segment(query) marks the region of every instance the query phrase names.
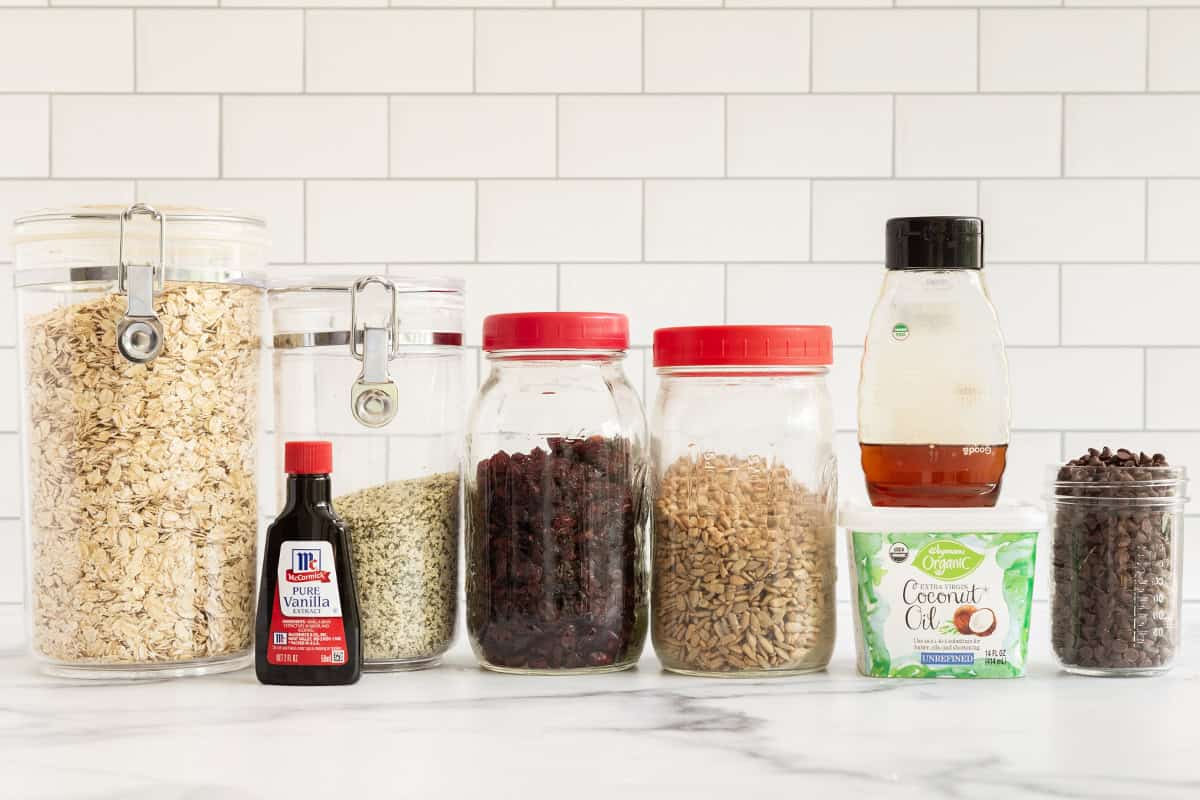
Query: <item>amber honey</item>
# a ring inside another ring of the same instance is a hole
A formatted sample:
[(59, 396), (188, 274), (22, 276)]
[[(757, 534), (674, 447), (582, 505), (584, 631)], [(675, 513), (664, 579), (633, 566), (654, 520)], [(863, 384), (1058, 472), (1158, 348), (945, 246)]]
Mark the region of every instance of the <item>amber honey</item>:
[(999, 498), (1002, 477), (1006, 464), (1006, 445), (902, 445), (861, 443), (861, 459), (871, 503), (876, 506), (937, 507), (969, 507), (994, 506)]

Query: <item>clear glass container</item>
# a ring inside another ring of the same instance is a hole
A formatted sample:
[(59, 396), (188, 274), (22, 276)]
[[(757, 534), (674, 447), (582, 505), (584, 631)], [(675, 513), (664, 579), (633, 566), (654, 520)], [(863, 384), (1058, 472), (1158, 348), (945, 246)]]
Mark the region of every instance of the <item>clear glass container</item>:
[[(457, 607), (461, 460), (464, 410), (463, 293), (461, 281), (443, 277), (305, 276), (272, 285), (269, 294), (273, 326), (274, 406), (276, 474), (282, 474), (285, 441), (317, 439), (332, 441), (336, 491), (332, 506), (348, 525), (359, 604), (365, 671), (420, 669), (436, 665), (453, 640)], [(276, 500), (282, 506), (284, 486), (279, 485)]]
[(153, 208), (140, 204), (128, 207), (100, 206), (39, 213), (17, 219), (14, 236), (19, 333), (29, 638), (38, 667), (51, 674), (85, 678), (137, 678), (203, 674), (242, 668), (251, 658), (258, 517), (256, 460), (260, 429), (261, 333), (266, 232), (262, 220), (196, 209)]
[(1051, 562), (1051, 620), (1053, 649), (1062, 668), (1072, 673), (1097, 676), (1155, 675), (1171, 669), (1181, 643), (1182, 559), (1187, 477), (1184, 467), (1067, 466), (1050, 468), (1048, 501), (1052, 539)]
[(858, 402), (858, 427), (862, 465), (873, 506), (994, 506), (999, 497), (1009, 439), (1010, 394), (1006, 354), (996, 312), (987, 293), (983, 272), (983, 223), (974, 217), (895, 218), (887, 223), (887, 270), (881, 293), (870, 320), (861, 367)]
[(606, 672), (632, 667), (640, 657), (646, 634), (645, 545), (647, 460), (645, 419), (639, 400), (623, 369), (629, 326), (621, 314), (547, 313), (493, 315), (484, 322), (484, 347), (490, 369), (471, 410), (468, 433), (466, 523), (467, 561), (467, 625), (474, 652), (485, 669), (516, 673)]
[(653, 503), (652, 638), (658, 656), (666, 670), (696, 675), (743, 677), (796, 674), (823, 669), (831, 657), (836, 633), (835, 550), (837, 487), (831, 398), (826, 378), (832, 359), (832, 333), (824, 326), (715, 326), (657, 330), (654, 358), (660, 380), (652, 424)]

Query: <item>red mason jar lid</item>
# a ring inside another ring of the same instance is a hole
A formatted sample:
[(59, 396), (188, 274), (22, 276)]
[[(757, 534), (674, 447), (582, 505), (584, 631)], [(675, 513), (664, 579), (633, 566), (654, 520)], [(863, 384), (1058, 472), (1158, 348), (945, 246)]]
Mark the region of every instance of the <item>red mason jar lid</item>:
[(290, 441), (285, 443), (285, 473), (293, 475), (319, 475), (332, 473), (332, 447), (330, 441)]
[(824, 366), (832, 364), (832, 328), (824, 325), (716, 325), (657, 329), (654, 334), (653, 358), (655, 367), (709, 366)]
[(624, 314), (597, 312), (525, 312), (491, 315), (485, 318), (483, 325), (483, 350), (489, 351), (541, 349), (624, 350), (628, 348), (629, 336), (628, 321)]

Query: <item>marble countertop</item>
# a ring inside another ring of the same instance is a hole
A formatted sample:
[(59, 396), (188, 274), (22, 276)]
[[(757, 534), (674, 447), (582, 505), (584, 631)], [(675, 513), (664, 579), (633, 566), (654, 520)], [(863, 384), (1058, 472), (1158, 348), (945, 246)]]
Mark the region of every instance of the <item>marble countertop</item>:
[(1017, 681), (903, 681), (860, 678), (854, 671), (849, 609), (843, 605), (838, 650), (827, 673), (776, 680), (708, 680), (663, 674), (649, 651), (637, 670), (619, 674), (569, 678), (513, 677), (482, 672), (461, 640), (441, 668), (418, 673), (368, 674), (355, 686), (311, 689), (259, 686), (250, 670), (218, 676), (128, 685), (97, 685), (43, 677), (24, 654), (20, 608), (0, 608), (0, 797), (27, 800), (46, 798), (182, 799), (305, 798), (511, 798), (515, 800), (635, 797), (970, 798), (1200, 798), (1200, 604), (1185, 608), (1186, 646), (1173, 673), (1153, 679), (1089, 679), (1060, 674), (1047, 649), (1044, 605), (1037, 608), (1028, 677)]

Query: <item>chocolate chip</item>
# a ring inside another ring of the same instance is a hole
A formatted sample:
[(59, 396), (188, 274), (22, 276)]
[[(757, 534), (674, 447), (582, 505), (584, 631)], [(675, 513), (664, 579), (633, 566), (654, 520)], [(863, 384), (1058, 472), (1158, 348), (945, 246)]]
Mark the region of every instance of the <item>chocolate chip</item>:
[(1095, 670), (1159, 669), (1170, 664), (1176, 650), (1178, 631), (1179, 550), (1182, 540), (1184, 470), (1170, 467), (1161, 452), (1150, 456), (1121, 448), (1114, 453), (1108, 448), (1092, 449), (1059, 469), (1055, 488), (1052, 569), (1052, 645), (1063, 666)]

